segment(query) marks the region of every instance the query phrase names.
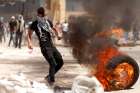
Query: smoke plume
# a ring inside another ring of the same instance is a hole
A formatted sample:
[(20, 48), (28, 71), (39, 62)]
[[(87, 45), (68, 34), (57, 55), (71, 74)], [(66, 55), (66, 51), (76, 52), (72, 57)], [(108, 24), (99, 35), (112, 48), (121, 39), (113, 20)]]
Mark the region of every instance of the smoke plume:
[(120, 27), (124, 29), (125, 30), (130, 30), (131, 26), (136, 19), (137, 18), (136, 11), (138, 9), (139, 1), (137, 0), (81, 0), (83, 1), (82, 4), (86, 12), (86, 14), (78, 17), (70, 17), (69, 21), (70, 25), (69, 42), (72, 47), (74, 57), (78, 59), (80, 63), (85, 64), (91, 65), (92, 66), (97, 64), (99, 60), (97, 59), (97, 55), (104, 49), (108, 47), (112, 47), (117, 49), (117, 47), (115, 43), (116, 40), (112, 39), (111, 35), (110, 30), (112, 27)]

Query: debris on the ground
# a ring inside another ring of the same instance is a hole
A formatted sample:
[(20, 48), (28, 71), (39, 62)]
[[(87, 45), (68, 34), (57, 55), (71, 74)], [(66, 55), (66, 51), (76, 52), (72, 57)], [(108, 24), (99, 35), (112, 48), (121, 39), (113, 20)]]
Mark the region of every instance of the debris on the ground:
[(74, 81), (73, 84), (72, 89), (72, 93), (104, 93), (104, 89), (100, 82), (95, 78), (97, 77), (91, 76), (93, 77), (85, 76), (77, 76)]
[(95, 77), (91, 76), (93, 77), (83, 76), (77, 76), (74, 80), (72, 87), (72, 91), (71, 89), (67, 90), (59, 88), (52, 88), (48, 86), (44, 83), (40, 83), (35, 81), (28, 80), (24, 74), (20, 73), (17, 73), (19, 74), (9, 76), (9, 78), (4, 78), (0, 80), (0, 93), (104, 93), (104, 90), (102, 86), (98, 80)]
[(54, 93), (53, 89), (52, 89), (44, 84), (45, 83), (41, 83), (34, 81), (28, 80), (22, 73), (18, 73), (20, 74), (12, 75), (8, 78), (2, 79), (0, 81), (0, 93)]

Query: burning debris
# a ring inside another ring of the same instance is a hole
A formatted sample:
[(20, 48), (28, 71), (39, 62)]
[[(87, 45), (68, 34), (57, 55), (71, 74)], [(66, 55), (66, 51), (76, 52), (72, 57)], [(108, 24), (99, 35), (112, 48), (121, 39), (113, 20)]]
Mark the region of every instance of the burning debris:
[[(78, 59), (80, 64), (83, 64), (87, 66), (91, 69), (91, 74), (96, 76), (98, 79), (103, 85), (106, 91), (107, 90), (123, 89), (126, 88), (130, 87), (137, 81), (131, 82), (127, 82), (128, 86), (123, 81), (122, 85), (120, 84), (121, 85), (114, 84), (114, 86), (113, 87), (111, 82), (112, 80), (107, 79), (108, 75), (108, 70), (106, 67), (113, 58), (116, 57), (118, 58), (120, 62), (116, 63), (114, 59), (114, 63), (110, 63), (115, 65), (114, 70), (116, 66), (115, 64), (122, 63), (127, 63), (135, 67), (135, 65), (137, 69), (133, 68), (131, 69), (133, 73), (131, 78), (132, 80), (137, 79), (139, 75), (138, 75), (139, 71), (138, 66), (134, 60), (133, 59), (130, 61), (131, 58), (127, 56), (124, 53), (120, 52), (117, 48), (116, 41), (113, 37), (112, 39), (112, 35), (114, 32), (114, 28), (121, 29), (125, 31), (130, 30), (131, 26), (133, 22), (136, 18), (135, 11), (137, 7), (135, 6), (138, 1), (136, 0), (115, 0), (117, 1), (111, 0), (88, 0), (88, 2), (85, 0), (83, 6), (87, 12), (87, 14), (79, 17), (71, 17), (70, 20), (70, 25), (69, 42), (72, 47), (74, 57)], [(129, 66), (126, 66), (127, 69), (124, 68), (122, 72), (121, 70), (120, 73), (124, 73), (127, 74), (126, 78), (130, 78), (128, 74), (129, 73), (128, 68), (129, 70)], [(126, 79), (121, 77), (118, 73), (119, 79)], [(121, 56), (125, 57), (124, 58), (123, 60), (120, 56)], [(111, 69), (113, 65), (110, 65)], [(115, 79), (116, 77), (111, 76)], [(118, 82), (114, 80), (117, 84)], [(137, 73), (138, 76), (136, 76)], [(126, 85), (125, 87), (123, 86)]]

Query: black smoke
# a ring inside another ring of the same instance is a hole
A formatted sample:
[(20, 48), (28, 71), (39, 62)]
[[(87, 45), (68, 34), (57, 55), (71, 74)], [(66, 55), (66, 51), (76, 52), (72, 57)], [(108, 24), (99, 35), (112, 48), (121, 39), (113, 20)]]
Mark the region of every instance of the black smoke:
[[(117, 49), (117, 47), (115, 43), (116, 40), (112, 39), (111, 35), (104, 35), (113, 27), (120, 27), (124, 29), (125, 30), (130, 30), (131, 26), (136, 19), (137, 17), (139, 5), (139, 1), (137, 0), (81, 0), (83, 6), (85, 10), (86, 14), (81, 16), (75, 17), (70, 17), (69, 21), (70, 25), (69, 39), (69, 43), (71, 46), (73, 50), (73, 53), (74, 57), (78, 59), (80, 63), (85, 64), (91, 65), (95, 65), (100, 61), (97, 59), (97, 55), (104, 49), (108, 47), (112, 47)], [(104, 33), (103, 35), (100, 33)]]

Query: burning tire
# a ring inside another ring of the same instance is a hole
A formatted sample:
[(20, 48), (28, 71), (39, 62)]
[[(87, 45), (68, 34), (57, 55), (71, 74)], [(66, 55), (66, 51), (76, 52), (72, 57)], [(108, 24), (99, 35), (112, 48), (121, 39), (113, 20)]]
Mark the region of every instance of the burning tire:
[(130, 57), (125, 55), (121, 55), (114, 57), (110, 60), (106, 66), (107, 75), (106, 79), (108, 82), (110, 86), (111, 90), (127, 89), (131, 87), (135, 84), (138, 79), (139, 75), (139, 67), (136, 61)]

